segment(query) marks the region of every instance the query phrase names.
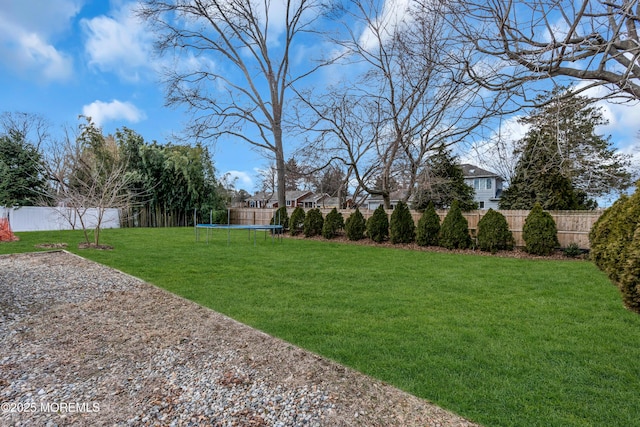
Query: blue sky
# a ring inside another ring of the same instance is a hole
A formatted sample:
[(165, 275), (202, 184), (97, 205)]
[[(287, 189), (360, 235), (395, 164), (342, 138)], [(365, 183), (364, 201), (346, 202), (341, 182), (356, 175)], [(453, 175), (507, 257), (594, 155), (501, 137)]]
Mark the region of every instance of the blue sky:
[[(164, 107), (164, 92), (157, 73), (163, 60), (154, 56), (152, 48), (152, 36), (131, 12), (136, 2), (123, 0), (0, 0), (0, 111), (37, 113), (49, 120), (56, 130), (62, 131), (62, 126), (77, 126), (79, 114), (90, 115), (107, 135), (124, 126), (134, 129), (148, 141), (166, 142), (172, 140), (172, 134), (181, 131), (188, 117), (183, 110)], [(245, 143), (225, 142), (212, 149), (215, 166), (220, 175), (229, 172), (234, 176), (238, 176), (237, 187), (253, 191), (257, 189), (258, 175), (256, 171), (268, 165), (268, 161)], [(605, 134), (611, 134), (617, 147), (625, 153), (635, 153), (638, 160), (638, 132), (640, 128), (640, 108), (636, 106), (603, 104), (610, 125), (600, 131)], [(522, 131), (515, 128), (514, 135)], [(474, 160), (470, 155), (466, 160)]]
[[(164, 91), (157, 73), (160, 61), (153, 53), (151, 36), (131, 13), (136, 2), (116, 0), (1, 0), (0, 6), (0, 112), (26, 112), (40, 114), (53, 125), (52, 131), (62, 133), (62, 126), (77, 126), (79, 114), (91, 116), (107, 135), (124, 126), (134, 129), (148, 141), (156, 140), (162, 142), (173, 140), (172, 135), (181, 131), (188, 117), (183, 110), (164, 107)], [(269, 163), (256, 152), (249, 150), (246, 145), (230, 143), (212, 149), (216, 168), (219, 174), (233, 171), (240, 177), (236, 186), (252, 190), (257, 178), (255, 168), (262, 168)]]

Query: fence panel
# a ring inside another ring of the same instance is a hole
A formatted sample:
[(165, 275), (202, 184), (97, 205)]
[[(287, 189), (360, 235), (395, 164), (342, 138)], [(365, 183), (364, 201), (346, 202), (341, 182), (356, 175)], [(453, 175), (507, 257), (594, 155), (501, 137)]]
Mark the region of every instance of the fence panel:
[[(81, 222), (75, 209), (60, 207), (32, 207), (26, 206), (17, 208), (0, 208), (0, 215), (8, 219), (13, 232), (38, 231), (49, 231), (81, 229)], [(120, 213), (118, 209), (105, 209), (101, 212), (95, 208), (90, 208), (83, 212), (83, 220), (87, 229), (95, 228), (100, 212), (103, 215), (101, 224), (102, 228), (119, 228), (120, 224)]]

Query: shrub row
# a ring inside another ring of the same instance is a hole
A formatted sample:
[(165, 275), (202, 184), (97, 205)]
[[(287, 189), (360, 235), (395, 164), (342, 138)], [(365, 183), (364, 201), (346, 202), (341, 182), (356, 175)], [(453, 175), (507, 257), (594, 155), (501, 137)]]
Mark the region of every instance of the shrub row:
[[(415, 243), (421, 246), (439, 246), (450, 249), (465, 249), (477, 246), (480, 250), (495, 253), (500, 250), (512, 250), (515, 242), (504, 215), (491, 209), (479, 221), (475, 243), (471, 237), (467, 223), (456, 200), (441, 224), (432, 203), (424, 211), (416, 227), (408, 206), (400, 201), (389, 218), (383, 207), (379, 206), (367, 221), (358, 208), (344, 221), (342, 214), (334, 207), (324, 219), (321, 212), (318, 208), (309, 210), (306, 214), (299, 206), (293, 212), (290, 219), (279, 209), (274, 216), (272, 223), (277, 222), (274, 217), (285, 220), (289, 226), (289, 232), (293, 235), (303, 233), (305, 237), (320, 235), (328, 239), (335, 237), (343, 228), (347, 239), (355, 241), (367, 237), (379, 243), (389, 240), (392, 244)], [(537, 203), (526, 218), (523, 230), (523, 237), (525, 241), (525, 251), (537, 255), (548, 255), (554, 252), (559, 245), (555, 221), (548, 212), (543, 211)]]

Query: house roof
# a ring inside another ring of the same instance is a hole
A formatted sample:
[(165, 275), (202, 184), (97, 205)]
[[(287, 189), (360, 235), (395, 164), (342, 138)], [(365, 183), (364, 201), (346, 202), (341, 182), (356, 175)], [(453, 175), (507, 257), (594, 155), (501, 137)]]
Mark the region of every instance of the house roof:
[(262, 201), (269, 200), (273, 197), (273, 193), (263, 192), (257, 192), (256, 194), (246, 199), (248, 201), (254, 200), (258, 201)]
[(312, 193), (309, 191), (286, 191), (285, 196), (287, 201), (288, 200), (296, 200), (296, 201)]
[[(389, 196), (390, 201), (399, 201), (403, 199), (406, 195), (407, 191), (403, 189), (400, 190), (392, 191)], [(367, 199), (368, 200), (383, 200), (383, 196), (378, 194), (374, 195), (370, 195)], [(410, 198), (411, 199), (413, 198), (413, 194)]]
[(500, 178), (498, 174), (486, 170), (474, 165), (470, 164), (461, 164), (461, 169), (462, 167), (464, 177), (467, 178), (495, 177)]
[(325, 197), (328, 197), (328, 195), (324, 193), (309, 193), (303, 200), (302, 198), (302, 202), (312, 202), (316, 203), (317, 202)]

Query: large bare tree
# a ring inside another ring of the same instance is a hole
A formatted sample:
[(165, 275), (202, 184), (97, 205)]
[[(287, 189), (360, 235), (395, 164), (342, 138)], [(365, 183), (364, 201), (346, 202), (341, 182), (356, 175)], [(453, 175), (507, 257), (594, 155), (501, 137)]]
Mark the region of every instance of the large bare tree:
[(612, 90), (609, 96), (640, 101), (640, 4), (638, 0), (464, 0), (458, 2), (440, 1), (450, 7), (449, 18), (467, 39), (475, 44), (478, 52), (489, 57), (481, 62), (468, 62), (468, 71), (488, 88), (499, 90), (515, 90), (527, 99), (527, 92), (522, 83), (563, 76), (589, 82), (583, 89), (605, 85)]
[(293, 66), (293, 56), (302, 53), (296, 50), (298, 41), (316, 33), (315, 22), (323, 16), (322, 0), (142, 0), (140, 14), (155, 30), (158, 51), (162, 54), (175, 53), (176, 59), (175, 66), (169, 67), (166, 76), (168, 105), (187, 105), (193, 114), (190, 133), (199, 139), (215, 139), (221, 136), (228, 136), (242, 140), (267, 153), (275, 162), (277, 174), (277, 189), (280, 207), (285, 205), (285, 150), (283, 122), (288, 94), (292, 84), (314, 71), (316, 64), (302, 70)]
[[(348, 37), (337, 41), (350, 60), (349, 68), (359, 72), (317, 98), (305, 94), (302, 99), (316, 99), (306, 104), (315, 112), (314, 129), (319, 132), (318, 146), (313, 146), (310, 151), (314, 154), (322, 153), (331, 158), (341, 160), (352, 173), (360, 187), (370, 194), (382, 196), (386, 207), (390, 208), (390, 195), (396, 182), (404, 188), (404, 201), (411, 198), (427, 156), (437, 148), (460, 142), (480, 127), (485, 119), (498, 110), (501, 99), (496, 96), (484, 97), (479, 87), (466, 76), (463, 59), (469, 54), (443, 16), (444, 9), (435, 2), (424, 4), (412, 1), (403, 9), (397, 3), (372, 0), (353, 0), (345, 10)], [(355, 33), (352, 28), (363, 30)]]

